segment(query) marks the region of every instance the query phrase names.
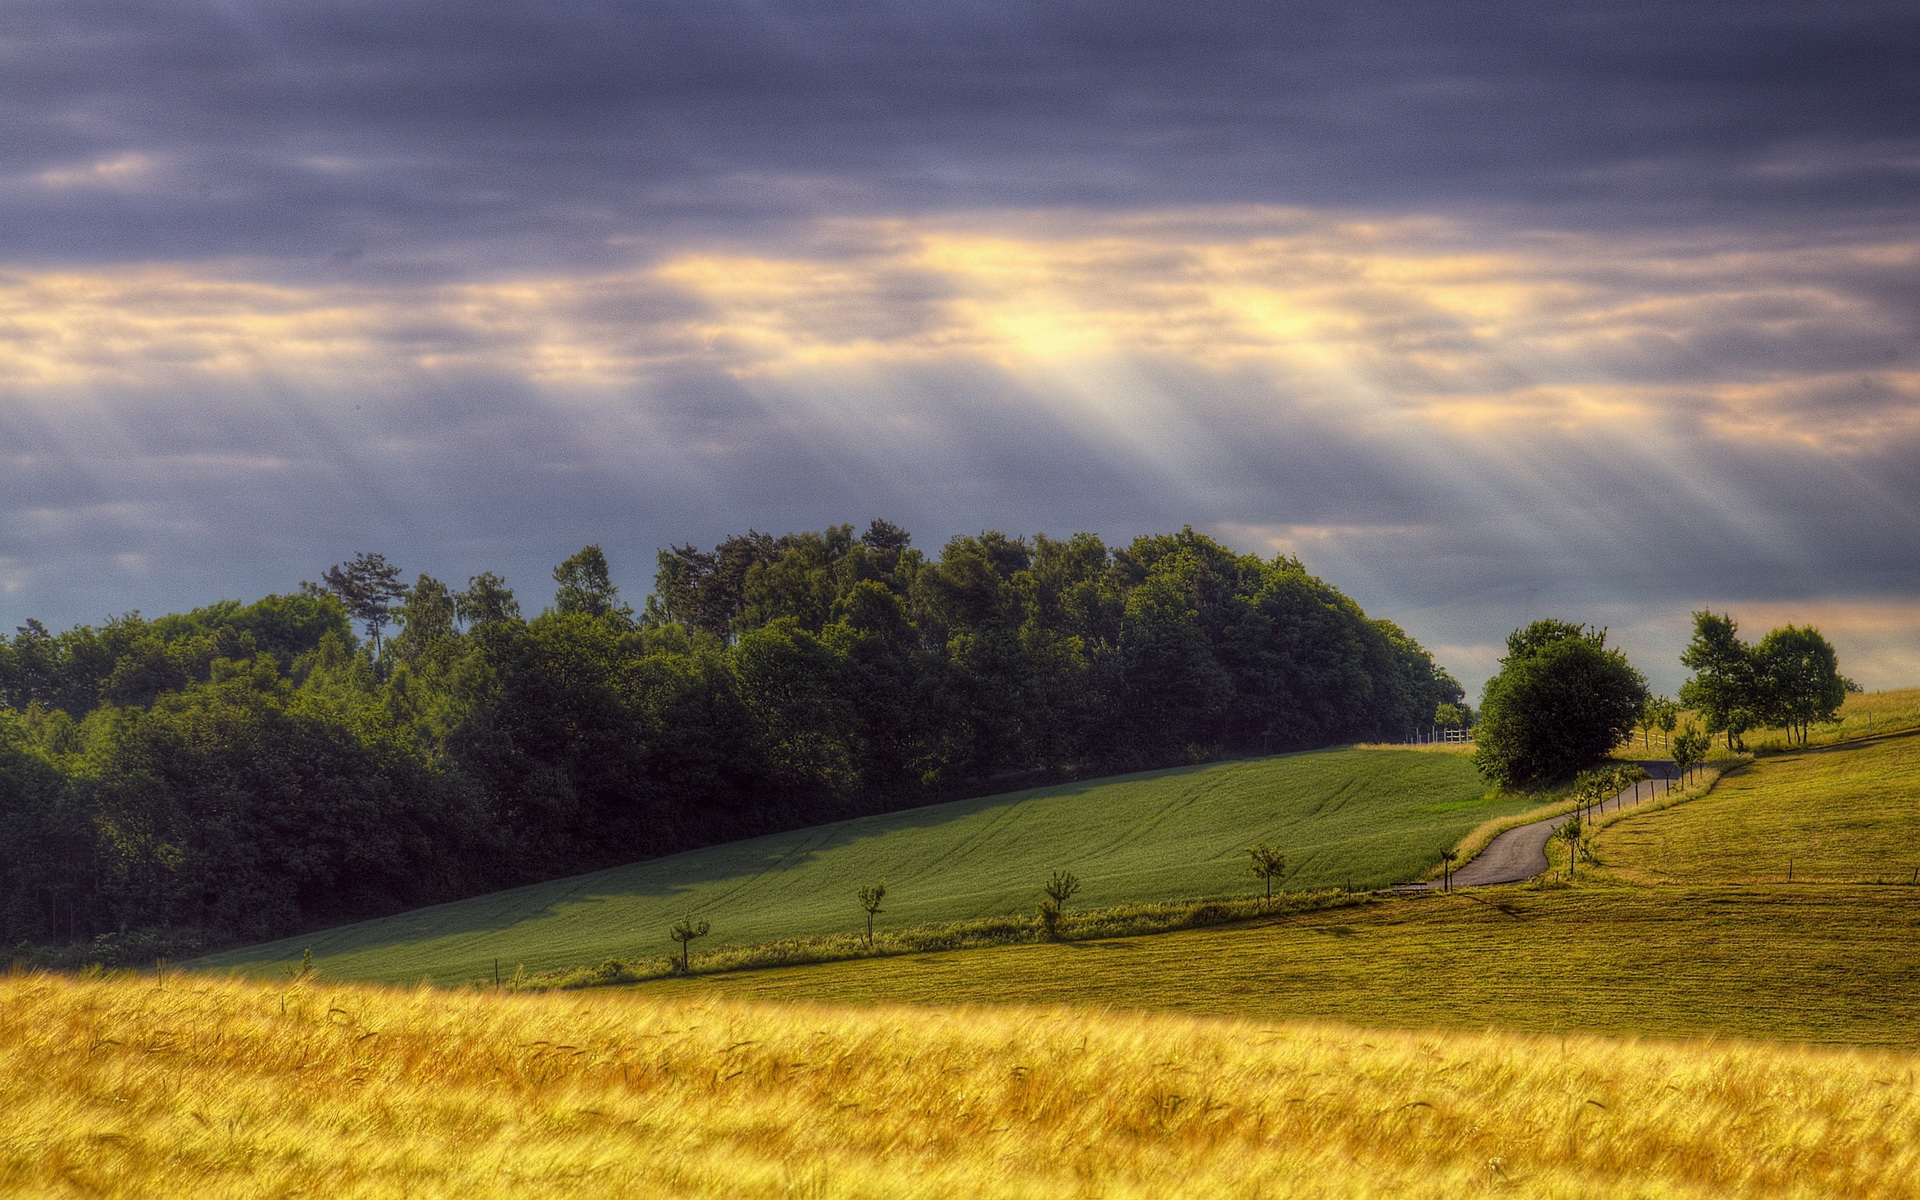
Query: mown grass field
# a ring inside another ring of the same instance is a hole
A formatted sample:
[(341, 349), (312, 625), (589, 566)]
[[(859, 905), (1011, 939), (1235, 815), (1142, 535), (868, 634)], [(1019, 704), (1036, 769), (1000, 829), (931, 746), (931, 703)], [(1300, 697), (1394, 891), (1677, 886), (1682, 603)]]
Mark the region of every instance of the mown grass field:
[(1162, 1011), (1275, 1020), (1325, 1020), (1379, 1028), (1501, 1029), (1671, 1037), (1735, 1037), (1816, 1043), (1920, 1047), (1920, 888), (1820, 886), (1762, 893), (1735, 886), (1654, 889), (1584, 885), (1571, 888), (1519, 887), (1365, 905), (1243, 925), (1092, 942), (1023, 945), (663, 980), (639, 985), (642, 995), (858, 1005), (1031, 1004)]
[(710, 922), (711, 933), (698, 949), (858, 930), (864, 925), (855, 890), (882, 878), (889, 886), (881, 927), (931, 924), (1032, 911), (1052, 870), (1072, 870), (1082, 879), (1079, 909), (1187, 897), (1249, 894), (1255, 889), (1243, 848), (1262, 838), (1285, 846), (1293, 862), (1286, 888), (1377, 887), (1419, 875), (1445, 847), (1485, 821), (1530, 807), (1528, 797), (1491, 799), (1468, 759), (1455, 755), (1347, 749), (1149, 773), (944, 804), (755, 839), (491, 895), (197, 960), (193, 967), (280, 973), (310, 947), (326, 976), (377, 981), (458, 983), (491, 979), (496, 959), (505, 975), (522, 966), (531, 972), (664, 955), (675, 949), (666, 932), (684, 913)]
[(1920, 882), (1920, 730), (1766, 756), (1723, 779), (1711, 794), (1648, 819), (1624, 821), (1599, 833), (1593, 852), (1613, 878), (1640, 884), (1739, 881), (1757, 884), (1786, 883), (1790, 863), (1795, 882)]
[(845, 1009), (664, 1000), (627, 991), (532, 995), (233, 981), (190, 975), (166, 979), (17, 976), (0, 981), (0, 1193), (27, 1196), (332, 1196), (538, 1200), (543, 1197), (805, 1197), (814, 1200), (1196, 1196), (1372, 1198), (1501, 1194), (1563, 1198), (1920, 1196), (1920, 1056), (1723, 1042), (1682, 1044), (1514, 1034), (1404, 1033), (1051, 1009)]

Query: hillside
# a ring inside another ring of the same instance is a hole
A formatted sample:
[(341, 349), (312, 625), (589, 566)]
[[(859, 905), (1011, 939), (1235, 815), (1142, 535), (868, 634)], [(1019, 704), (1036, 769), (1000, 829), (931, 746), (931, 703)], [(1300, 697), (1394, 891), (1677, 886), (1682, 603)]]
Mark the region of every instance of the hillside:
[[(21, 974), (0, 979), (1, 1190), (26, 1194), (306, 1194), (491, 1197), (706, 1196), (870, 1200), (921, 1197), (1475, 1195), (1758, 1197), (1918, 1196), (1920, 887), (1866, 883), (1903, 862), (1920, 733), (1762, 759), (1704, 799), (1626, 818), (1600, 835), (1601, 863), (1574, 886), (1548, 883), (1358, 906), (1158, 936), (895, 957), (554, 994), (379, 988), (321, 977), (257, 982), (188, 973), (87, 978)], [(685, 861), (635, 865), (620, 894), (602, 873), (537, 896), (491, 897), (501, 928), (455, 933), (448, 907), (416, 914), (421, 940), (388, 922), (335, 932), (369, 944), (322, 967), (453, 948), (461, 937), (538, 938), (604, 927), (607, 912), (702, 893), (713, 913), (738, 910), (852, 919), (845, 903), (806, 910), (807, 887), (838, 889), (882, 859), (916, 886), (1035, 869), (1066, 843), (1106, 854), (1105, 902), (1123, 876), (1220, 878), (1242, 891), (1236, 847), (1252, 836), (1292, 838), (1313, 871), (1394, 857), (1441, 827), (1476, 823), (1491, 810), (1455, 755), (1348, 750), (1145, 775), (960, 804), (728, 847), (701, 872)], [(1817, 840), (1813, 883), (1768, 880), (1756, 855)], [(1178, 844), (1195, 859), (1186, 876), (1148, 850)], [(953, 891), (948, 912), (986, 895)]]
[(1286, 847), (1294, 864), (1287, 887), (1379, 886), (1411, 877), (1480, 822), (1526, 808), (1526, 799), (1488, 799), (1471, 763), (1461, 756), (1378, 750), (1337, 750), (1154, 772), (937, 805), (745, 841), (490, 895), (196, 960), (191, 966), (278, 973), (310, 947), (327, 977), (412, 982), (427, 976), (442, 984), (491, 978), (496, 958), (504, 972), (590, 965), (609, 957), (652, 957), (671, 951), (666, 929), (686, 912), (711, 923), (712, 934), (699, 948), (856, 929), (864, 919), (853, 895), (861, 885), (885, 878), (889, 888), (882, 925), (910, 925), (1031, 911), (1051, 870), (1072, 869), (1085, 883), (1076, 907), (1253, 891), (1243, 848), (1261, 838)]
[(869, 1010), (673, 1001), (620, 992), (526, 995), (178, 978), (13, 976), (0, 981), (0, 1101), (8, 1115), (0, 1150), (0, 1190), (12, 1195), (307, 1195), (534, 1200), (546, 1197), (706, 1197), (832, 1200), (1166, 1196), (1379, 1198), (1499, 1192), (1556, 1198), (1910, 1196), (1920, 1194), (1918, 1057), (1727, 1043), (1678, 1044), (1490, 1033), (1399, 1033), (1076, 1010)]
[[(1724, 1036), (1854, 1044), (1920, 1045), (1920, 885), (1920, 851), (1911, 835), (1915, 795), (1920, 789), (1920, 731), (1766, 757), (1728, 776), (1706, 797), (1622, 820), (1600, 832), (1581, 880), (1403, 900), (1148, 938), (1010, 947), (663, 981), (644, 985), (657, 994), (841, 1003), (982, 1003), (1087, 1004), (1287, 1020), (1324, 1018), (1383, 1027), (1436, 1026), (1668, 1036)], [(1795, 884), (1785, 882), (1788, 855), (1796, 856)]]
[(1648, 820), (1627, 821), (1600, 832), (1594, 853), (1615, 877), (1635, 883), (1718, 882), (1785, 883), (1791, 869), (1795, 882), (1920, 883), (1920, 839), (1915, 838), (1916, 797), (1920, 797), (1920, 731), (1908, 731), (1766, 756), (1724, 780), (1711, 794)]
[(463, 590), (424, 574), (405, 587), (399, 565), (363, 552), (297, 593), (148, 619), (134, 613), (56, 634), (31, 620), (0, 649), (0, 943), (30, 961), (140, 963), (277, 938), (740, 839), (981, 794), (990, 779), (1029, 781), (1155, 769), (1411, 734), (1462, 690), (1402, 629), (1373, 618), (1289, 557), (1242, 556), (1190, 529), (1109, 549), (1098, 537), (955, 537), (931, 558), (901, 528), (877, 520), (857, 539), (850, 525), (777, 537), (751, 532), (704, 551), (683, 545), (660, 557), (654, 592), (637, 614), (613, 584), (602, 549), (589, 545), (554, 569), (553, 606), (530, 618), (502, 577), (482, 571)]

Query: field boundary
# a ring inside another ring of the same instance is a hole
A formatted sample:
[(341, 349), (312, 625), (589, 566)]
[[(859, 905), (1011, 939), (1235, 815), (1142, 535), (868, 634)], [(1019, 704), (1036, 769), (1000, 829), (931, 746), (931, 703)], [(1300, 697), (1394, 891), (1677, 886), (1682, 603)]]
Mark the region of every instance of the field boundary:
[(1366, 742), (1350, 744), (1349, 749), (1372, 751), (1376, 750), (1453, 755), (1459, 757), (1471, 757), (1475, 750), (1473, 743), (1443, 742), (1436, 743)]
[(1045, 942), (1069, 943), (1136, 937), (1352, 907), (1378, 902), (1386, 892), (1327, 889), (1306, 892), (1280, 892), (1269, 902), (1260, 897), (1220, 897), (1118, 906), (1063, 914), (1051, 935), (1037, 916), (1018, 914), (952, 923), (876, 931), (870, 944), (862, 934), (846, 933), (782, 939), (691, 954), (689, 970), (681, 970), (677, 956), (662, 955), (633, 960), (609, 958), (598, 966), (569, 968), (529, 975), (518, 969), (499, 985), (509, 991), (543, 991), (642, 983), (662, 979), (747, 972), (773, 968)]

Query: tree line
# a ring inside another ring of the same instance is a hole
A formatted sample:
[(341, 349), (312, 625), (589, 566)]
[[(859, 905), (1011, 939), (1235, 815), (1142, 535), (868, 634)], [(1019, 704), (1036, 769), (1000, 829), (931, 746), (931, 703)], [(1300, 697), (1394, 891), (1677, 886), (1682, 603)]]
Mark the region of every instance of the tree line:
[(1500, 786), (1528, 786), (1571, 777), (1625, 742), (1636, 725), (1672, 734), (1684, 706), (1704, 724), (1704, 730), (1690, 726), (1669, 745), (1682, 770), (1704, 760), (1712, 735), (1724, 735), (1728, 750), (1745, 749), (1740, 735), (1757, 727), (1785, 728), (1791, 741), (1806, 744), (1812, 725), (1832, 721), (1855, 684), (1839, 673), (1835, 650), (1815, 628), (1789, 625), (1769, 631), (1756, 645), (1744, 642), (1732, 617), (1703, 610), (1694, 613), (1694, 634), (1679, 661), (1694, 673), (1680, 689), (1679, 702), (1650, 695), (1643, 675), (1618, 650), (1607, 647), (1607, 631), (1551, 618), (1533, 623), (1510, 634), (1499, 672), (1486, 684), (1476, 735), (1475, 760), (1485, 778)]
[(1744, 749), (1742, 735), (1753, 728), (1785, 728), (1790, 742), (1807, 743), (1812, 725), (1833, 720), (1848, 693), (1860, 689), (1839, 672), (1835, 650), (1815, 628), (1789, 625), (1769, 631), (1757, 644), (1748, 644), (1738, 636), (1738, 626), (1731, 616), (1704, 610), (1694, 613), (1694, 633), (1680, 661), (1695, 673), (1679, 692), (1680, 702), (1700, 714), (1708, 734), (1724, 736), (1728, 750)]
[(1054, 779), (1359, 740), (1401, 738), (1463, 692), (1419, 645), (1286, 557), (1240, 555), (1189, 529), (1110, 548), (1095, 535), (957, 537), (929, 558), (896, 525), (881, 521), (776, 537), (750, 531), (707, 549), (681, 545), (660, 553), (653, 592), (637, 610), (621, 598), (601, 549), (591, 545), (556, 568), (554, 602), (529, 619), (506, 580), (486, 572), (458, 587), (364, 553), (294, 592), (148, 619), (136, 613), (55, 634), (33, 621), (0, 646), (0, 941), (18, 947), (76, 944), (125, 959), (260, 939), (742, 837)]

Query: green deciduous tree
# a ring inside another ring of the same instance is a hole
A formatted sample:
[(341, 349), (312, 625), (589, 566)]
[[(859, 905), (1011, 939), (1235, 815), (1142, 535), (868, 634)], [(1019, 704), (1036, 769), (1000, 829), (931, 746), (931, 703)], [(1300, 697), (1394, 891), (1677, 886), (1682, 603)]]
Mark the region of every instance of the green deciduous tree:
[(1569, 856), (1569, 880), (1575, 876), (1579, 848), (1584, 838), (1583, 825), (1577, 814), (1556, 828), (1554, 835), (1566, 845)]
[(1576, 812), (1593, 809), (1620, 795), (1625, 789), (1649, 777), (1646, 771), (1636, 764), (1616, 763), (1583, 772), (1575, 778), (1569, 794), (1576, 803)]
[(1770, 631), (1754, 649), (1754, 673), (1759, 681), (1766, 722), (1785, 727), (1791, 739), (1806, 745), (1812, 724), (1832, 721), (1853, 685), (1839, 673), (1835, 650), (1817, 630), (1790, 625)]
[(459, 621), (470, 627), (521, 619), (521, 610), (512, 590), (507, 587), (503, 579), (492, 572), (483, 572), (470, 578), (468, 588), (455, 595), (456, 615)]
[(1680, 701), (1701, 715), (1709, 734), (1724, 734), (1728, 750), (1741, 748), (1741, 734), (1760, 722), (1767, 702), (1752, 648), (1739, 638), (1737, 622), (1729, 615), (1703, 610), (1694, 613), (1694, 635), (1679, 661), (1695, 673), (1680, 689)]
[(1044, 888), (1045, 898), (1040, 902), (1038, 913), (1049, 937), (1057, 936), (1058, 922), (1064, 915), (1067, 903), (1081, 889), (1081, 884), (1074, 872), (1055, 870)]
[(393, 640), (393, 652), (403, 662), (419, 662), (450, 642), (457, 632), (458, 608), (456, 597), (446, 584), (423, 573), (393, 613), (402, 630)]
[(1274, 880), (1284, 874), (1289, 863), (1283, 850), (1261, 841), (1248, 848), (1252, 873), (1263, 881), (1265, 888), (1265, 903), (1271, 904)]
[(751, 530), (746, 534), (729, 537), (708, 553), (692, 545), (675, 546), (658, 553), (654, 592), (649, 601), (648, 616), (653, 623), (672, 622), (722, 638), (729, 636), (742, 611), (748, 574), (756, 567), (770, 562), (784, 553), (775, 537)]
[(743, 578), (736, 624), (752, 629), (785, 618), (811, 633), (819, 633), (830, 618), (834, 602), (843, 582), (850, 582), (848, 558), (857, 547), (852, 525), (842, 524), (817, 532), (790, 534), (775, 541), (768, 556), (749, 565)]
[(1052, 875), (1044, 890), (1046, 894), (1064, 909), (1069, 900), (1081, 889), (1081, 883), (1073, 872), (1056, 870)]
[(688, 913), (670, 929), (670, 938), (681, 945), (681, 956), (680, 969), (683, 974), (690, 973), (690, 942), (708, 935), (710, 927), (709, 922), (703, 919), (696, 922)]
[(1704, 731), (1689, 724), (1672, 742), (1672, 755), (1677, 771), (1683, 781), (1692, 769), (1705, 761), (1711, 743), (1710, 736)]
[(758, 754), (774, 782), (796, 796), (806, 798), (819, 810), (849, 812), (855, 778), (850, 742), (851, 700), (838, 680), (841, 664), (828, 645), (788, 616), (744, 635), (727, 654), (737, 682), (737, 693), (751, 721)]
[(857, 897), (866, 915), (866, 943), (870, 948), (873, 944), (873, 928), (875, 916), (883, 911), (881, 905), (887, 893), (887, 883), (883, 880), (877, 883), (864, 886), (858, 890)]
[(1665, 696), (1655, 696), (1648, 699), (1642, 706), (1640, 721), (1644, 733), (1643, 744), (1651, 747), (1650, 734), (1657, 729), (1670, 737), (1674, 729), (1681, 709), (1677, 701)]
[(1760, 724), (1786, 728), (1790, 741), (1807, 742), (1812, 724), (1832, 720), (1853, 684), (1839, 673), (1835, 650), (1815, 628), (1790, 625), (1771, 631), (1754, 647), (1739, 639), (1737, 623), (1728, 615), (1703, 610), (1694, 614), (1695, 632), (1680, 661), (1695, 673), (1681, 688), (1680, 699), (1702, 715), (1708, 734), (1724, 734), (1728, 750), (1744, 749), (1741, 734)]
[(588, 545), (555, 568), (553, 574), (558, 587), (555, 598), (555, 611), (563, 615), (574, 614), (596, 617), (631, 617), (631, 608), (619, 603), (617, 587), (611, 582), (609, 565), (599, 545)]
[(1568, 776), (1609, 753), (1632, 730), (1647, 694), (1644, 679), (1619, 651), (1606, 649), (1604, 632), (1561, 621), (1539, 621), (1510, 635), (1500, 671), (1487, 685), (1480, 713), (1475, 761), (1488, 780), (1503, 786), (1521, 786)]

